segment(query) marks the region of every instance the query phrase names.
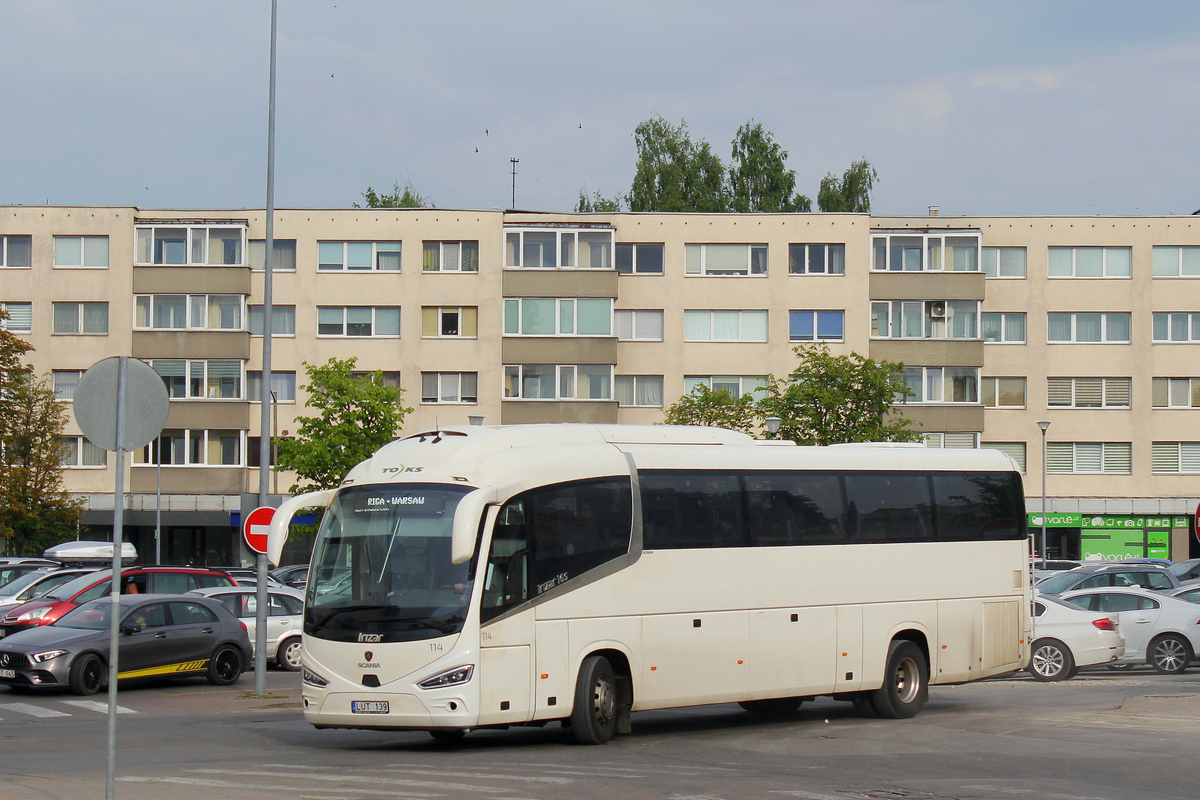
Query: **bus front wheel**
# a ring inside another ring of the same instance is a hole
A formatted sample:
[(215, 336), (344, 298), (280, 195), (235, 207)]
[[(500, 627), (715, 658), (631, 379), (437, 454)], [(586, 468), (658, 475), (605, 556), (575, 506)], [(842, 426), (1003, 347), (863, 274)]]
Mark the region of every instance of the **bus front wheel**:
[(584, 660), (580, 668), (575, 694), (574, 708), (571, 715), (571, 730), (577, 742), (584, 744), (605, 744), (613, 737), (617, 719), (617, 689), (613, 671), (609, 661), (603, 656), (593, 655)]
[(894, 719), (911, 718), (919, 712), (927, 699), (929, 670), (926, 658), (920, 648), (909, 640), (893, 640), (890, 645), (883, 685), (871, 695), (872, 704), (881, 717)]

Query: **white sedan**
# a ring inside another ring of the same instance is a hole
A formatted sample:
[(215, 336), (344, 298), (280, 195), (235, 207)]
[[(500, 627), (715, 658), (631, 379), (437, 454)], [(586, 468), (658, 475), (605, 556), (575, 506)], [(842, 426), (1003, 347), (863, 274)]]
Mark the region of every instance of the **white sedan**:
[[(267, 636), (266, 659), (273, 660), (283, 670), (296, 671), (301, 669), (303, 617), (304, 595), (298, 591), (284, 586), (268, 586), (269, 604), (267, 623)], [(227, 587), (202, 588), (193, 592), (218, 600), (246, 625), (252, 646), (256, 644), (256, 609), (257, 603), (256, 586)]]
[(1115, 662), (1125, 653), (1125, 645), (1112, 615), (1083, 610), (1054, 597), (1043, 596), (1036, 598), (1033, 641), (1031, 648), (1031, 659), (1026, 671), (1035, 679), (1041, 681), (1060, 681), (1073, 677), (1081, 667)]
[(1125, 654), (1116, 664), (1133, 664), (1148, 663), (1161, 673), (1174, 674), (1184, 671), (1200, 649), (1200, 606), (1160, 593), (1132, 587), (1099, 587), (1065, 592), (1060, 596), (1064, 601), (1091, 611), (1117, 614), (1120, 631), (1125, 641)]

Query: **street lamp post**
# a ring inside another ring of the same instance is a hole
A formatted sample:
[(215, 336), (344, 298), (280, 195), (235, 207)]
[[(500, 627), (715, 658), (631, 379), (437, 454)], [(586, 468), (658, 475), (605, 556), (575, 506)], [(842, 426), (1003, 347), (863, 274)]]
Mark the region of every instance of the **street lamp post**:
[(1039, 421), (1037, 424), (1041, 431), (1042, 449), (1041, 465), (1042, 477), (1041, 518), (1041, 535), (1040, 548), (1042, 569), (1046, 568), (1046, 539), (1047, 519), (1046, 515), (1047, 487), (1047, 468), (1046, 457), (1047, 453), (1046, 438), (1047, 431), (1051, 423), (1047, 421)]

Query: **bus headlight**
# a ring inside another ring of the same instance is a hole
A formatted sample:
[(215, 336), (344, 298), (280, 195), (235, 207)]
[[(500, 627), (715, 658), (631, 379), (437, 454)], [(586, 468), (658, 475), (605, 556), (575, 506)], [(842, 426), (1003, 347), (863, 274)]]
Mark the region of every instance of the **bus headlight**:
[(421, 689), (432, 689), (461, 684), (468, 682), (473, 674), (473, 665), (464, 665), (440, 673), (417, 684)]
[(307, 667), (302, 667), (302, 682), (315, 687), (322, 688), (328, 685), (328, 680), (314, 672)]

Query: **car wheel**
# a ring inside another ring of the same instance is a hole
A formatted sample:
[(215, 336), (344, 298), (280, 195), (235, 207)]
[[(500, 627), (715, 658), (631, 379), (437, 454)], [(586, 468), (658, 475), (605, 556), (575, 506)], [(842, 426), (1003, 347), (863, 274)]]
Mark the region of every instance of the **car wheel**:
[(890, 644), (883, 685), (871, 695), (872, 703), (880, 717), (894, 719), (911, 718), (921, 710), (928, 696), (928, 670), (927, 661), (921, 649), (909, 640), (893, 640)]
[(70, 668), (68, 685), (71, 693), (84, 696), (96, 694), (105, 681), (105, 666), (98, 655), (91, 653), (77, 658)]
[(788, 697), (784, 698), (778, 698), (744, 701), (737, 703), (740, 707), (749, 712), (765, 716), (783, 716), (793, 713), (799, 708), (803, 701), (803, 697)]
[(1073, 674), (1074, 662), (1071, 652), (1063, 643), (1055, 639), (1043, 639), (1034, 642), (1030, 662), (1026, 670), (1036, 680), (1045, 682), (1066, 680)]
[(617, 714), (617, 689), (613, 671), (608, 660), (602, 656), (590, 656), (581, 664), (575, 695), (574, 708), (571, 717), (571, 729), (576, 740), (583, 744), (605, 744), (611, 739), (615, 730)]
[(237, 682), (244, 670), (244, 660), (241, 652), (237, 647), (230, 645), (223, 645), (216, 650), (210, 659), (206, 674), (207, 681), (215, 685), (226, 686)]
[(1152, 641), (1148, 649), (1150, 663), (1157, 672), (1164, 674), (1176, 674), (1181, 673), (1185, 670), (1192, 659), (1192, 652), (1189, 642), (1185, 639), (1174, 634), (1168, 634), (1159, 637)]
[(293, 637), (280, 644), (276, 656), (276, 661), (278, 666), (282, 669), (289, 671), (300, 671), (302, 664), (302, 640), (298, 637)]

